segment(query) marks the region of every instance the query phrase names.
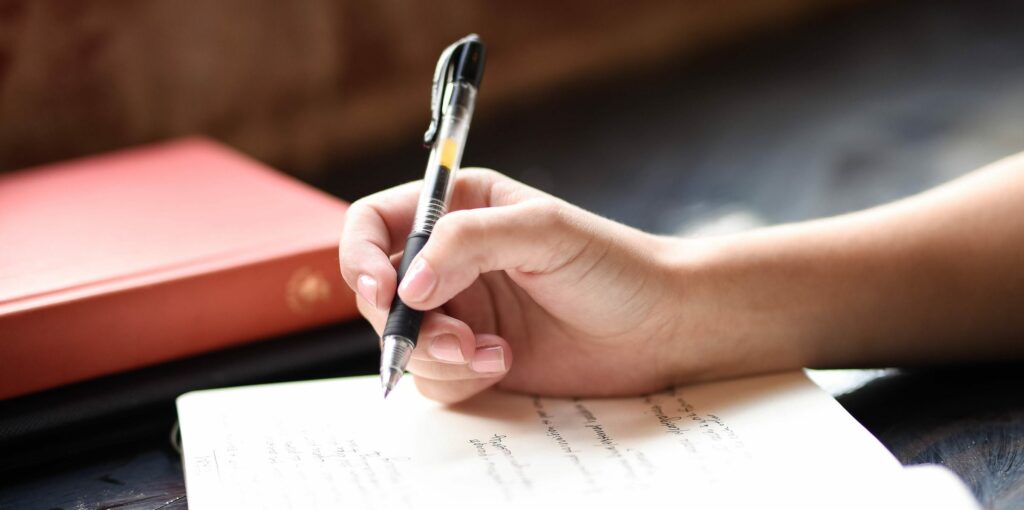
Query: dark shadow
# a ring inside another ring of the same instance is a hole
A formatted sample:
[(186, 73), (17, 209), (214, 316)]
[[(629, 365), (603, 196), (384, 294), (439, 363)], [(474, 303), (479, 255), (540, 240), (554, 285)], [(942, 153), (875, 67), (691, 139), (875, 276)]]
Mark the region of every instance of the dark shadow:
[(879, 378), (850, 393), (837, 397), (841, 404), (892, 451), (903, 464), (935, 463), (948, 467), (963, 479), (982, 503), (991, 508), (1024, 508), (1024, 365), (1010, 364), (935, 370), (906, 370)]

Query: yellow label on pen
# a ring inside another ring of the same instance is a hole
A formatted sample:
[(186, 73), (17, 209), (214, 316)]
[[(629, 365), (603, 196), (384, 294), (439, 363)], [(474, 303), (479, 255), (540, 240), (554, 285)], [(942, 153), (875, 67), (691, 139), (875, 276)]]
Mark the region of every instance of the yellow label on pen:
[(440, 164), (450, 169), (453, 169), (458, 147), (457, 143), (453, 138), (448, 138), (442, 141), (440, 149)]

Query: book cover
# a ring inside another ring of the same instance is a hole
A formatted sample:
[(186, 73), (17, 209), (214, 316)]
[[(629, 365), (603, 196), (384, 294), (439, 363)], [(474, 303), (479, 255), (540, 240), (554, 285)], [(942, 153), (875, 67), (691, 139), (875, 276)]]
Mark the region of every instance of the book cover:
[(196, 137), (36, 168), (0, 176), (0, 398), (7, 398), (356, 316), (355, 299), (340, 277), (337, 246), (347, 204), (214, 142)]

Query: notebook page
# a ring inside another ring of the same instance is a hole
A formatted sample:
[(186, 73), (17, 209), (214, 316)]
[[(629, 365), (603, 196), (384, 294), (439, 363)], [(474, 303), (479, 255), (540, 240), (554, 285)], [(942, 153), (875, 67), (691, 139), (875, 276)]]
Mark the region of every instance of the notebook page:
[(886, 479), (902, 472), (898, 462), (827, 394), (809, 381), (802, 371), (685, 387), (641, 397), (612, 399), (553, 399), (493, 392), (451, 408), (426, 400), (408, 380), (383, 402), (376, 377), (338, 379), (192, 392), (177, 399), (189, 506), (194, 510), (229, 508), (462, 508), (487, 503), (489, 508), (518, 507), (528, 504), (574, 504), (650, 501), (735, 502), (793, 498), (797, 494), (811, 500), (833, 492), (832, 486), (852, 480)]

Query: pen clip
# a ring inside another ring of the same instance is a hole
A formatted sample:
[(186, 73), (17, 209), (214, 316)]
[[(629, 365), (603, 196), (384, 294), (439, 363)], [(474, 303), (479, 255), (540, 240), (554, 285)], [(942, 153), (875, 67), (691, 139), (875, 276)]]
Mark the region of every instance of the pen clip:
[(446, 89), (453, 77), (453, 63), (457, 56), (456, 52), (461, 51), (463, 45), (472, 42), (479, 42), (479, 37), (475, 34), (471, 34), (450, 45), (443, 51), (436, 65), (432, 84), (431, 99), (431, 120), (423, 140), (424, 146), (428, 148), (432, 147), (436, 141), (444, 106), (443, 103)]

